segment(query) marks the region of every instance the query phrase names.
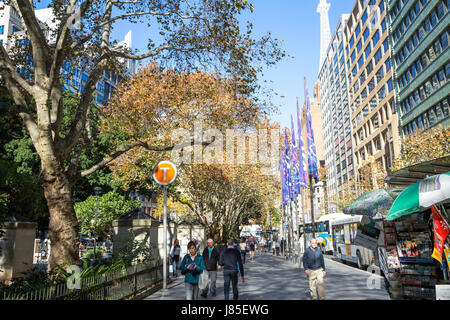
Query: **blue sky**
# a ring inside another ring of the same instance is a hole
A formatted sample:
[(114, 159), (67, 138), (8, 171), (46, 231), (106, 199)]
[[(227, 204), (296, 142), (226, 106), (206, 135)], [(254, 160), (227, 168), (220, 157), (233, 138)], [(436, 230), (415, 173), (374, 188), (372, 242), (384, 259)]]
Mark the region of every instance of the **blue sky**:
[[(268, 81), (269, 85), (278, 95), (274, 96), (272, 100), (275, 104), (280, 105), (279, 114), (272, 115), (272, 119), (285, 127), (290, 127), (290, 114), (296, 115), (296, 96), (302, 104), (304, 99), (303, 79), (306, 75), (308, 88), (311, 96), (318, 75), (320, 51), (320, 17), (316, 10), (319, 0), (253, 0), (254, 12), (242, 15), (242, 21), (250, 21), (254, 24), (254, 36), (263, 35), (270, 31), (274, 37), (283, 40), (283, 47), (288, 55), (294, 56), (294, 59), (287, 58), (264, 72), (264, 79)], [(119, 23), (113, 32), (113, 37), (121, 40), (130, 29), (132, 30), (133, 48), (145, 51), (148, 38), (152, 31), (135, 24)], [(333, 33), (341, 14), (348, 13), (353, 7), (356, 0), (328, 0), (331, 4), (329, 15), (331, 32)], [(37, 9), (46, 8), (48, 1), (43, 1), (37, 4)]]

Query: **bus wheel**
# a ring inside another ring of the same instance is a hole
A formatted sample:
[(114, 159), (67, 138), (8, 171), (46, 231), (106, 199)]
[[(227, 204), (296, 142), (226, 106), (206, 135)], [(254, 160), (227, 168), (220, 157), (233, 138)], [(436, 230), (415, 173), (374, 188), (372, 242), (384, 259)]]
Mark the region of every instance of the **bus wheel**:
[(357, 264), (358, 268), (362, 270), (363, 269), (363, 265), (361, 255), (359, 251), (357, 251)]

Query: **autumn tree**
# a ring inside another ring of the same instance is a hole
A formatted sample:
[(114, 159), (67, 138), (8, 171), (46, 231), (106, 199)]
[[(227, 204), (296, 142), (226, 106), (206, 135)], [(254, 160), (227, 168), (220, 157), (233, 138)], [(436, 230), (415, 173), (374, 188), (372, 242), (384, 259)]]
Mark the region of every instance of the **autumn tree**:
[[(24, 55), (32, 66), (25, 75), (18, 72), (13, 60), (17, 55), (8, 53), (4, 46), (0, 46), (0, 70), (1, 80), (13, 101), (10, 112), (20, 115), (40, 159), (44, 184), (44, 191), (50, 215), (49, 236), (52, 243), (52, 250), (49, 262), (50, 267), (67, 262), (71, 264), (79, 264), (78, 239), (79, 226), (72, 203), (72, 187), (79, 177), (86, 176), (101, 168), (118, 156), (138, 146), (157, 151), (171, 149), (171, 145), (151, 145), (138, 140), (132, 140), (128, 143), (122, 142), (121, 146), (102, 161), (83, 171), (79, 170), (78, 157), (82, 148), (79, 143), (85, 135), (89, 107), (98, 81), (106, 69), (119, 74), (123, 69), (121, 59), (139, 60), (149, 58), (174, 66), (175, 70), (214, 69), (236, 77), (238, 90), (249, 94), (256, 90), (256, 78), (264, 63), (273, 64), (283, 55), (276, 42), (268, 35), (256, 40), (251, 37), (252, 27), (249, 23), (245, 31), (241, 30), (238, 16), (244, 11), (254, 9), (248, 1), (234, 0), (211, 1), (205, 0), (160, 0), (138, 1), (104, 0), (52, 0), (49, 4), (55, 17), (56, 28), (49, 33), (55, 41), (50, 42), (35, 15), (33, 0), (11, 0), (4, 3), (12, 6), (19, 15), (29, 43), (22, 48), (28, 52)], [(63, 80), (61, 70), (64, 62), (77, 66), (84, 66), (89, 76), (82, 92), (78, 92), (77, 103), (68, 132), (62, 134), (61, 127), (66, 106), (62, 102)], [(147, 52), (137, 54), (115, 44), (112, 31), (116, 24), (125, 21), (139, 23), (142, 27), (161, 31), (156, 39), (149, 39)], [(74, 29), (74, 22), (80, 23)]]
[(413, 134), (407, 136), (402, 139), (402, 152), (394, 161), (393, 166), (389, 169), (393, 172), (397, 171), (403, 168), (424, 162), (444, 157), (450, 155), (450, 127), (444, 127), (440, 124), (438, 127), (423, 131), (417, 131)]
[[(273, 200), (275, 189), (266, 183), (268, 179), (257, 166), (253, 170), (247, 165), (224, 165), (228, 153), (223, 148), (227, 141), (212, 152), (207, 151), (220, 138), (224, 138), (227, 129), (234, 129), (249, 133), (264, 129), (269, 131), (272, 127), (263, 116), (264, 109), (249, 95), (238, 90), (235, 77), (226, 78), (214, 72), (176, 72), (172, 70), (165, 70), (155, 63), (151, 63), (118, 88), (110, 104), (104, 111), (106, 116), (102, 128), (103, 132), (122, 132), (148, 144), (158, 145), (173, 143), (174, 139), (182, 145), (186, 134), (196, 136), (199, 124), (205, 132), (200, 132), (200, 152), (202, 156), (199, 163), (192, 155), (194, 150), (189, 145), (178, 150), (186, 161), (179, 166), (179, 176), (176, 183), (169, 190), (169, 208), (175, 209), (186, 219), (195, 219), (205, 227), (209, 236), (222, 241), (237, 231), (240, 223), (249, 217), (260, 218), (270, 206), (268, 199)], [(152, 170), (157, 161), (173, 157), (173, 153), (160, 153), (150, 152), (144, 148), (136, 148), (114, 160), (109, 166), (127, 186), (142, 187), (155, 190), (152, 179)], [(244, 156), (236, 148), (232, 155), (236, 158)], [(267, 137), (267, 149), (271, 148), (271, 140)]]

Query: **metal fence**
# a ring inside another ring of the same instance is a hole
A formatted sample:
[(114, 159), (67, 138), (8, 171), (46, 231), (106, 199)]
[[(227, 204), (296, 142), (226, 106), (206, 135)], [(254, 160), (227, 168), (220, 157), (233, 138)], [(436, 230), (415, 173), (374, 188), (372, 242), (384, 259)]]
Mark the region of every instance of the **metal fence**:
[(9, 297), (3, 297), (4, 299), (19, 300), (119, 300), (131, 298), (152, 287), (162, 282), (163, 274), (163, 266), (160, 264), (152, 267), (144, 265), (138, 265), (132, 266), (124, 270), (117, 270), (106, 275), (101, 275), (80, 279), (80, 289), (69, 289), (66, 283), (62, 283), (54, 286), (42, 288), (38, 290), (24, 294), (15, 295), (10, 293)]

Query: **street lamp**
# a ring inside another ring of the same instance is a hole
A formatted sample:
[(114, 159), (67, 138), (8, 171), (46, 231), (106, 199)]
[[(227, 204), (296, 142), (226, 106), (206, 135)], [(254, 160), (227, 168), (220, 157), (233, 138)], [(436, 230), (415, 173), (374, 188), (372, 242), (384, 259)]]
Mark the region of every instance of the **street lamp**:
[(102, 188), (98, 186), (96, 187), (94, 187), (94, 192), (96, 195), (96, 216), (93, 224), (91, 220), (91, 227), (93, 228), (94, 232), (94, 261), (97, 257), (96, 256), (96, 234), (95, 229), (97, 224), (98, 216), (98, 197), (101, 193), (102, 192)]

